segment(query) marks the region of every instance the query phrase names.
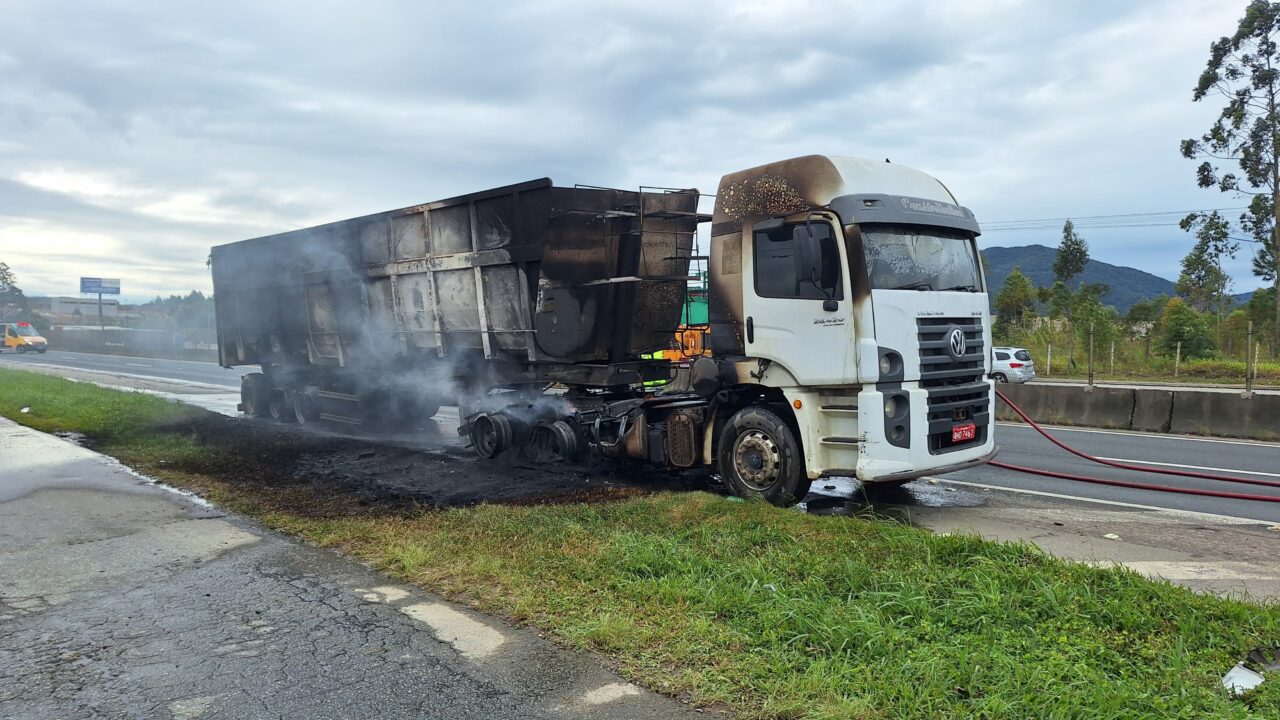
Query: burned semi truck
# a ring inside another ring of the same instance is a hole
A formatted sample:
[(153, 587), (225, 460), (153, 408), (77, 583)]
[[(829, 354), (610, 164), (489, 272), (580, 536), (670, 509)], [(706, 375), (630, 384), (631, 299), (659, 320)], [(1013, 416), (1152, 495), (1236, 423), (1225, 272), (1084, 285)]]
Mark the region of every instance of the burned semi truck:
[[(589, 452), (677, 469), (708, 467), (733, 493), (786, 505), (805, 495), (812, 479), (850, 475), (864, 482), (895, 483), (981, 464), (994, 456), (988, 300), (975, 240), (980, 226), (940, 181), (894, 163), (808, 155), (723, 176), (710, 217), (700, 214), (698, 190), (559, 187), (544, 179), (217, 247), (211, 253), (221, 365), (261, 367), (243, 376), (241, 409), (248, 415), (302, 423), (325, 421), (412, 429), (449, 404), (459, 407), (459, 435), (484, 459), (515, 451), (543, 460), (571, 460)], [(690, 287), (698, 226), (710, 221), (707, 352), (679, 363), (667, 359)]]

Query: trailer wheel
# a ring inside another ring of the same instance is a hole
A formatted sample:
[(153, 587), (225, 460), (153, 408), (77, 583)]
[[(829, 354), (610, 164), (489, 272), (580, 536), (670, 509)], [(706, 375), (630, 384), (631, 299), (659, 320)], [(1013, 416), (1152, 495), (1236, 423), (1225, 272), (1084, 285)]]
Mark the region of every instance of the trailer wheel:
[(269, 383), (262, 373), (249, 373), (242, 378), (241, 397), (241, 403), (244, 413), (250, 417), (261, 418), (268, 417), (272, 391)]
[(271, 417), (278, 422), (287, 423), (291, 423), (295, 421), (292, 398), (295, 392), (290, 390), (277, 389), (271, 391), (268, 406), (268, 410)]
[(569, 423), (563, 420), (557, 420), (553, 422), (539, 424), (533, 428), (526, 446), (527, 454), (535, 462), (572, 462), (578, 458), (580, 446), (577, 434)]
[(306, 388), (303, 390), (292, 393), (292, 410), (295, 422), (302, 424), (313, 423), (319, 421), (319, 404), (314, 388)]
[(507, 417), (499, 413), (482, 415), (471, 422), (470, 437), (474, 451), (483, 459), (492, 459), (511, 447), (513, 439), (513, 431), (510, 422)]
[(811, 482), (805, 475), (800, 448), (790, 427), (776, 414), (763, 408), (751, 407), (739, 411), (731, 417), (725, 426), (720, 440), (718, 460), (721, 477), (732, 492), (740, 497), (762, 499), (781, 507), (791, 506), (807, 495)]

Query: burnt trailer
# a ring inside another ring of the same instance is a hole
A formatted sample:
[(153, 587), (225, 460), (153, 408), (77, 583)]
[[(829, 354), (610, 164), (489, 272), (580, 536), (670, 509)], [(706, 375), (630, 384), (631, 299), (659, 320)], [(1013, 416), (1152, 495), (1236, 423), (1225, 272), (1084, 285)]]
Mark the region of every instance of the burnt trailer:
[[(514, 450), (546, 458), (571, 458), (586, 451), (674, 468), (714, 467), (735, 493), (785, 504), (804, 495), (812, 478), (847, 474), (868, 482), (896, 482), (982, 463), (995, 454), (991, 435), (990, 320), (976, 248), (977, 223), (937, 179), (899, 165), (808, 155), (724, 176), (712, 216), (700, 215), (697, 190), (558, 187), (544, 179), (212, 248), (212, 262), (220, 364), (261, 366), (242, 378), (242, 411), (290, 422), (326, 421), (410, 428), (449, 404), (459, 406), (460, 434), (483, 458)], [(698, 224), (711, 220), (709, 355), (677, 363), (660, 358), (673, 344), (689, 290)]]

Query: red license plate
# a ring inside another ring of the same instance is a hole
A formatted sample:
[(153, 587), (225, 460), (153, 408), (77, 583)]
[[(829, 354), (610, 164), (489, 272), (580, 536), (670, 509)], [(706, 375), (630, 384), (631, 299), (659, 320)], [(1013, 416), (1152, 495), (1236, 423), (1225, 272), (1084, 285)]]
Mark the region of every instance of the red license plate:
[(966, 424), (953, 426), (951, 433), (951, 439), (953, 443), (972, 440), (976, 439), (976, 426), (973, 422)]

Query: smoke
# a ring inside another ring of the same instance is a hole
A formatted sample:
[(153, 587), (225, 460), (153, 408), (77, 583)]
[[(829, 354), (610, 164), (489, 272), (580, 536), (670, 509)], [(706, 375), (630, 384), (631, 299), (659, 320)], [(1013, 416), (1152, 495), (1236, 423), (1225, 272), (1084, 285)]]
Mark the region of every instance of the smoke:
[[(608, 297), (614, 286), (597, 282), (613, 278), (610, 247), (617, 247), (620, 223), (647, 222), (636, 274), (665, 278), (687, 273), (696, 221), (678, 212), (660, 220), (617, 220), (616, 208), (639, 202), (636, 193), (601, 190), (562, 190), (536, 184), (516, 194), (499, 193), (462, 203), (413, 207), (213, 248), (212, 263), (221, 343), (237, 351), (232, 364), (263, 364), (280, 383), (292, 387), (319, 385), (324, 389), (359, 396), (378, 413), (378, 404), (458, 405), (463, 423), (478, 412), (500, 412), (527, 425), (602, 409), (604, 405), (537, 381), (529, 346), (535, 313), (534, 288), (555, 287), (573, 292), (590, 285), (585, 297)], [(575, 357), (604, 363), (602, 335), (622, 321), (636, 337), (672, 337), (683, 299), (683, 281), (665, 281), (677, 291), (660, 284), (643, 286), (629, 318), (605, 317), (586, 325), (568, 314), (556, 319), (591, 342)], [(655, 207), (668, 210), (696, 209), (697, 194), (655, 194)], [(480, 252), (489, 254), (479, 271), (469, 263)], [(583, 207), (557, 208), (553, 196), (563, 202), (583, 201)], [(487, 343), (480, 329), (488, 324)], [(673, 315), (669, 330), (664, 316)]]

